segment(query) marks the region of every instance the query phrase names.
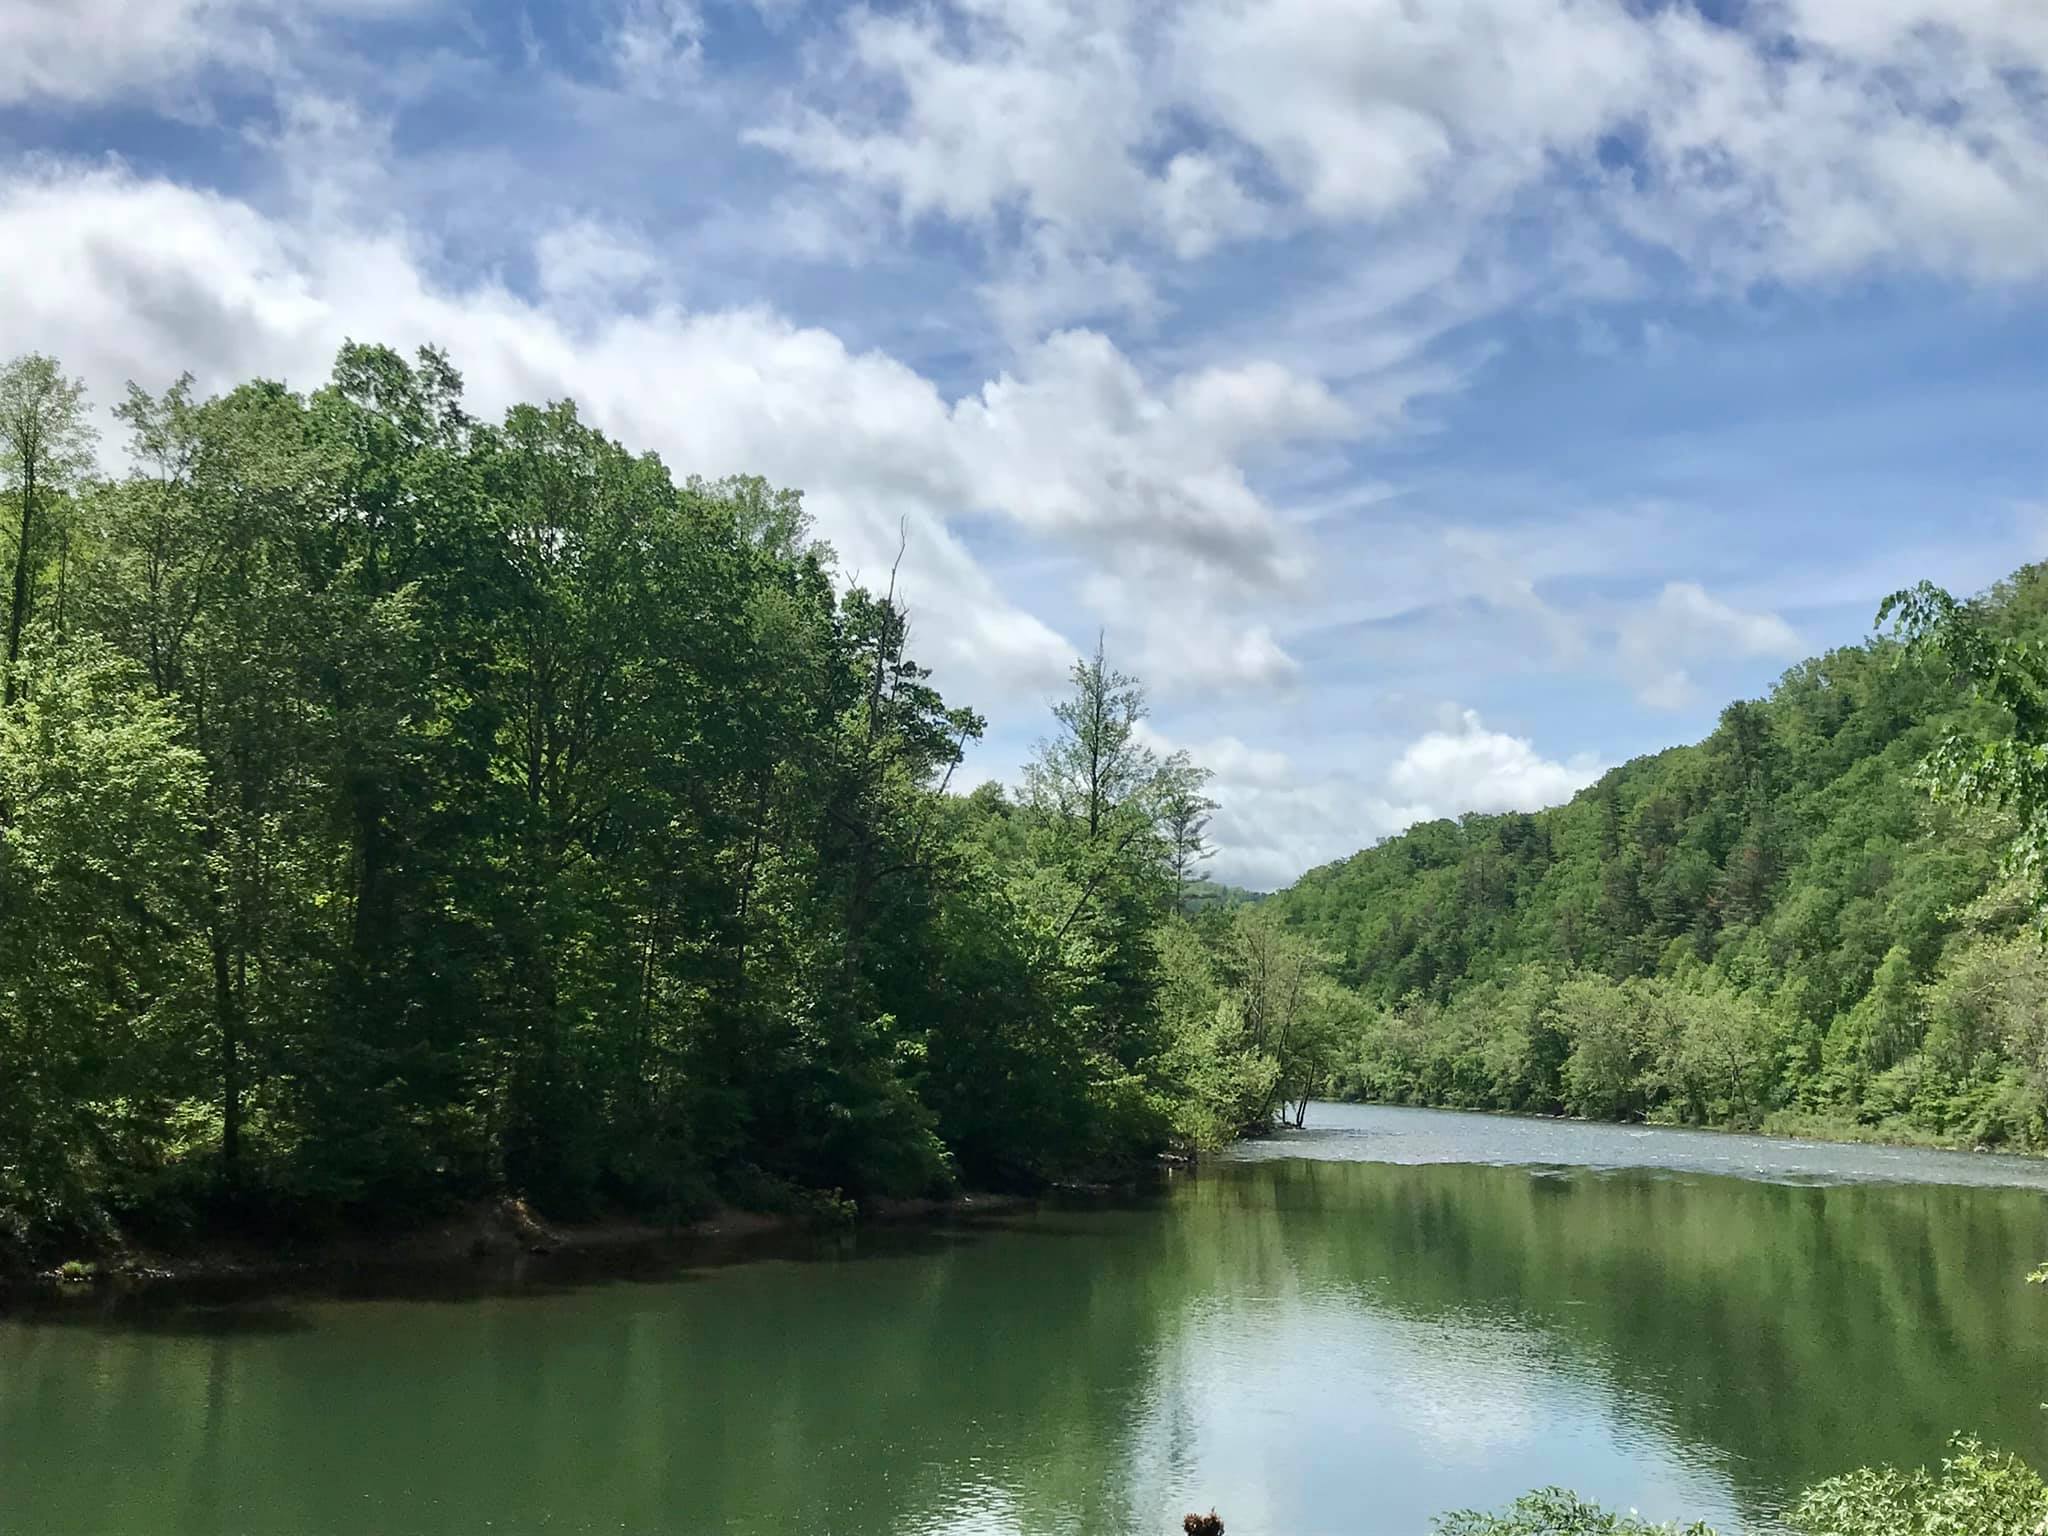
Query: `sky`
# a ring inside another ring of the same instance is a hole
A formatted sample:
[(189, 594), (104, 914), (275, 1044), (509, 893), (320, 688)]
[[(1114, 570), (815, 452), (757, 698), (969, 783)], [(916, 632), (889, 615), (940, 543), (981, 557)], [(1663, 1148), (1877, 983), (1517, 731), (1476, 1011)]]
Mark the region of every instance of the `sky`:
[(1216, 877), (1267, 889), (1424, 818), (1559, 803), (1615, 762), (1706, 734), (1726, 701), (1758, 694), (1800, 657), (1865, 637), (1883, 594), (1924, 577), (1969, 592), (2048, 552), (2048, 3), (2018, 0), (959, 0), (853, 7), (779, 0), (0, 0), (0, 356), (50, 351), (106, 404), (189, 371), (208, 390), (260, 375), (315, 389), (344, 338), (448, 349), (479, 413), (565, 396), (608, 433), (688, 474), (756, 473), (798, 489), (847, 580), (884, 580), (900, 544), (916, 654), (990, 725), (956, 783), (1016, 779), (1076, 655), (1095, 645), (1150, 686), (1150, 738), (1214, 769)]

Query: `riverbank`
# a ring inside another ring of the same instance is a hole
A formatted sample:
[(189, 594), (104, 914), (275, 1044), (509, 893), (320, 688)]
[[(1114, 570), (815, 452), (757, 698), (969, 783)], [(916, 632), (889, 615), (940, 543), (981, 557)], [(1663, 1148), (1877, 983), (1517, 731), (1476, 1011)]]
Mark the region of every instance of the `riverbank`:
[(2048, 1161), (2048, 1149), (2006, 1143), (1988, 1144), (1967, 1136), (1938, 1134), (1893, 1117), (1877, 1124), (1790, 1110), (1772, 1111), (1760, 1124), (1698, 1123), (1656, 1118), (1621, 1120), (1457, 1104), (1335, 1098), (1327, 1102), (1367, 1107), (1428, 1109), (1512, 1119), (1593, 1125), (1624, 1125), (1859, 1146), (1872, 1146), (2020, 1157)]
[(856, 1209), (849, 1201), (773, 1212), (722, 1206), (686, 1222), (661, 1221), (625, 1216), (570, 1222), (550, 1220), (519, 1198), (472, 1202), (420, 1227), (271, 1242), (248, 1237), (215, 1236), (168, 1248), (130, 1247), (98, 1257), (0, 1274), (0, 1309), (70, 1296), (187, 1293), (206, 1300), (247, 1300), (286, 1290), (464, 1289), (467, 1281), (484, 1290), (504, 1280), (523, 1280), (536, 1259), (565, 1272), (586, 1274), (612, 1263), (629, 1270), (642, 1261), (734, 1261), (860, 1229), (938, 1227), (991, 1220), (1033, 1207), (1032, 1197), (986, 1192), (965, 1192), (948, 1198), (881, 1200)]

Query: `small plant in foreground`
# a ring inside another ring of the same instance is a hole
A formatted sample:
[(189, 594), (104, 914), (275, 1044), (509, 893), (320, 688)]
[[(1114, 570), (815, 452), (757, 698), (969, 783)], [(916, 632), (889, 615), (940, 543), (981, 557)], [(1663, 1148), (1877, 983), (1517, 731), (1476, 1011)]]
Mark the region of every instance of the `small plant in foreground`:
[(1528, 1494), (1498, 1514), (1464, 1510), (1441, 1518), (1436, 1525), (1438, 1536), (1714, 1536), (1710, 1528), (1702, 1524), (1686, 1526), (1648, 1524), (1633, 1516), (1612, 1514), (1563, 1489), (1551, 1488)]

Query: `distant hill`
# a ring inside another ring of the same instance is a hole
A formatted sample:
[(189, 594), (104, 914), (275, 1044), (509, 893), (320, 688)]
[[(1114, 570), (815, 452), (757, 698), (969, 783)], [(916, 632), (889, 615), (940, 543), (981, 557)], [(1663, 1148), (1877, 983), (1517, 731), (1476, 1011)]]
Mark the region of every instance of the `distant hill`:
[[(1349, 1086), (1371, 1096), (1561, 1108), (1572, 1099), (1570, 1030), (1549, 989), (1572, 977), (1632, 986), (1622, 1046), (1637, 1080), (1624, 1109), (1694, 1118), (1670, 1086), (1674, 996), (1738, 998), (1746, 1012), (1754, 1088), (1727, 1096), (1739, 1119), (1788, 1110), (1892, 1120), (1929, 1134), (2045, 1142), (2040, 1086), (2048, 1061), (2032, 993), (2041, 966), (2017, 901), (1999, 889), (2000, 827), (1934, 806), (1915, 781), (1920, 761), (1946, 728), (1972, 707), (1948, 678), (1878, 638), (1794, 666), (1764, 700), (1731, 703), (1707, 740), (1626, 763), (1558, 809), (1430, 822), (1305, 876), (1270, 903), (1332, 955), (1339, 978), (1404, 1023), (1368, 1031)], [(1978, 601), (1997, 627), (2048, 639), (2048, 567), (2028, 567)], [(1517, 1007), (1537, 1036), (1520, 1068), (1476, 1065)]]
[(1182, 910), (1190, 915), (1218, 911), (1229, 911), (1240, 907), (1260, 904), (1268, 900), (1271, 894), (1218, 882), (1205, 881), (1191, 887), (1182, 895)]

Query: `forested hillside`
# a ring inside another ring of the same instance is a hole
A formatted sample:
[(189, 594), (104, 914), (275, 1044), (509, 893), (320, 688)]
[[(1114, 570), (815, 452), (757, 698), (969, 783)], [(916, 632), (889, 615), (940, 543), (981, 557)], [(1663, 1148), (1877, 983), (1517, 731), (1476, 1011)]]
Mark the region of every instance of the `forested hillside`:
[(0, 1258), (233, 1228), (276, 1230), (413, 1219), (465, 1198), (521, 1192), (562, 1217), (603, 1207), (682, 1213), (722, 1197), (752, 1203), (935, 1193), (962, 1181), (1029, 1186), (1228, 1136), (1300, 1087), (1287, 1044), (1313, 988), (1303, 946), (1248, 914), (1212, 916), (1203, 939), (1179, 912), (1204, 852), (1205, 773), (1140, 745), (1144, 690), (1097, 656), (1079, 663), (1020, 794), (947, 792), (979, 717), (942, 699), (904, 647), (909, 617), (889, 592), (842, 585), (795, 497), (754, 481), (684, 482), (551, 404), (475, 419), (445, 358), (351, 345), (311, 397), (260, 381), (202, 401), (186, 382), (123, 402), (127, 468), (101, 465), (79, 388), (43, 356), (0, 369), (0, 515), (8, 576), (0, 731)]
[[(1269, 904), (1320, 946), (1373, 1012), (1337, 1074), (1343, 1092), (1381, 1100), (1719, 1123), (1857, 1122), (1897, 1134), (2036, 1146), (2048, 1141), (2048, 977), (2024, 889), (1999, 874), (2014, 825), (1996, 812), (1954, 809), (1929, 799), (1922, 764), (1950, 729), (1997, 732), (1998, 723), (1942, 662), (1881, 637), (1796, 666), (1763, 701), (1732, 704), (1706, 741), (1625, 764), (1556, 810), (1429, 823), (1307, 876)], [(2048, 639), (2048, 569), (2032, 566), (1984, 597), (1970, 613), (1993, 637)]]

